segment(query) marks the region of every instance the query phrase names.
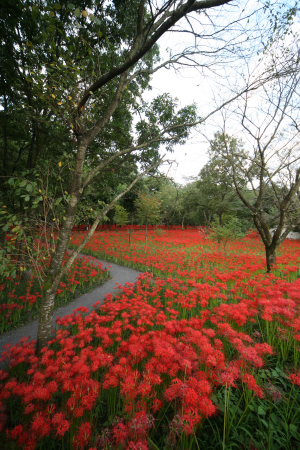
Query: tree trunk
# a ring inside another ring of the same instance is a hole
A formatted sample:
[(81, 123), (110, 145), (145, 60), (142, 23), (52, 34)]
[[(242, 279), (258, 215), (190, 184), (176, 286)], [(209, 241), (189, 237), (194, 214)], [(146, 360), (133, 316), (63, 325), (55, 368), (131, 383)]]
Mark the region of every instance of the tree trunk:
[(47, 345), (48, 341), (53, 337), (53, 314), (55, 303), (56, 293), (57, 289), (52, 288), (46, 292), (46, 294), (43, 300), (43, 304), (40, 311), (38, 332), (37, 345), (36, 347), (38, 354), (42, 348)]
[(181, 226), (182, 230), (184, 230), (184, 226), (185, 216), (182, 217)]
[(81, 184), (84, 160), (87, 147), (87, 145), (81, 144), (78, 148), (76, 167), (74, 174), (72, 186), (70, 190), (70, 199), (66, 215), (65, 221), (60, 233), (58, 243), (49, 270), (49, 274), (44, 283), (45, 291), (45, 295), (40, 309), (38, 333), (37, 338), (37, 352), (39, 352), (47, 343), (52, 337), (53, 319), (53, 315), (57, 290), (62, 277), (63, 265), (64, 256), (68, 248), (69, 242), (74, 224), (77, 207), (81, 194)]
[(223, 226), (223, 212), (222, 212), (218, 214), (219, 221), (219, 225), (222, 226)]
[(273, 267), (276, 263), (276, 247), (273, 245), (269, 245), (271, 246), (265, 246), (266, 259), (267, 271), (269, 273), (272, 271)]
[(63, 261), (65, 253), (68, 248), (68, 245), (75, 219), (77, 207), (81, 194), (81, 189), (80, 185), (81, 175), (79, 169), (77, 172), (77, 182), (74, 178), (72, 193), (64, 225), (60, 233), (58, 245), (50, 267), (48, 279), (45, 282), (45, 296), (40, 310), (40, 314), (37, 345), (36, 349), (38, 353), (48, 342), (52, 338), (53, 324), (53, 315), (57, 290), (62, 277), (72, 265), (76, 257), (93, 235), (99, 223), (105, 216), (126, 193), (144, 176), (146, 172), (144, 172), (135, 178), (126, 189), (116, 196), (112, 202), (107, 206), (95, 220), (89, 232), (83, 242), (69, 258), (65, 266), (63, 266)]
[(57, 245), (56, 252), (53, 258), (50, 266), (48, 278), (44, 281), (45, 293), (40, 309), (37, 339), (37, 353), (41, 350), (53, 336), (52, 332), (53, 326), (53, 316), (55, 304), (55, 299), (57, 294), (57, 290), (62, 277), (63, 263), (64, 258), (69, 242), (75, 217), (75, 208), (71, 214), (70, 210), (60, 234), (59, 241)]

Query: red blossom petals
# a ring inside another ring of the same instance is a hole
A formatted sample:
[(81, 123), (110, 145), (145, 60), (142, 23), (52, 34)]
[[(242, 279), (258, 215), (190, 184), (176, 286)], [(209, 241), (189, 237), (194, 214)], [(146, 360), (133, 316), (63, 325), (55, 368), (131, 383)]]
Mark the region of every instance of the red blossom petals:
[[(234, 244), (235, 253), (221, 255), (211, 243), (210, 252), (201, 251), (201, 246), (208, 245), (208, 239), (195, 230), (185, 232), (173, 231), (163, 236), (153, 236), (154, 245), (140, 251), (137, 244), (128, 249), (128, 236), (111, 232), (96, 234), (89, 247), (96, 250), (100, 244), (105, 252), (146, 266), (157, 274), (161, 271), (169, 274), (167, 278), (154, 277), (152, 273), (144, 273), (136, 284), (121, 286), (121, 293), (115, 298), (108, 294), (104, 304), (91, 311), (84, 307), (79, 308), (72, 314), (58, 320), (59, 328), (55, 337), (43, 351), (39, 357), (35, 357), (35, 343), (25, 340), (5, 353), (4, 358), (9, 358), (12, 370), (0, 371), (3, 388), (0, 393), (2, 430), (7, 427), (7, 436), (26, 449), (35, 449), (41, 438), (49, 436), (54, 439), (69, 439), (73, 449), (113, 448), (143, 450), (149, 449), (148, 436), (158, 432), (158, 418), (168, 414), (167, 444), (174, 449), (181, 433), (193, 434), (204, 419), (221, 413), (214, 403), (214, 394), (222, 388), (250, 389), (259, 399), (269, 395), (277, 402), (282, 393), (269, 382), (260, 382), (258, 375), (270, 356), (279, 357), (280, 347), (276, 348), (276, 341), (291, 343), (293, 352), (299, 350), (300, 330), (300, 280), (287, 281), (277, 276), (264, 274), (262, 258), (257, 256), (258, 242), (255, 238)], [(292, 249), (300, 253), (300, 245), (285, 243), (286, 249), (278, 261), (291, 276), (298, 270), (292, 260)], [(24, 410), (22, 423), (12, 426), (8, 420), (7, 405), (11, 399), (16, 400)], [(102, 407), (109, 423), (105, 424), (93, 420), (93, 415)], [(300, 386), (300, 373), (294, 369), (289, 381)], [(21, 380), (14, 373), (23, 367), (26, 373)], [(144, 236), (136, 231), (136, 240), (139, 244)], [(77, 244), (83, 236), (79, 235), (75, 237)]]

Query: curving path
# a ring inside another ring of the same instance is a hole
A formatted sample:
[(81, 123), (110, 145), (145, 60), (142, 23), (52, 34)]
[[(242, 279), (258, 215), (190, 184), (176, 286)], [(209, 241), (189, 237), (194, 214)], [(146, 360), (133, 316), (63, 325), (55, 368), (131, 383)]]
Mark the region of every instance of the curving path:
[[(111, 278), (103, 284), (89, 292), (80, 296), (68, 304), (55, 310), (54, 319), (70, 314), (76, 309), (82, 306), (91, 308), (99, 300), (102, 304), (106, 295), (110, 293), (114, 295), (120, 292), (119, 285), (123, 285), (126, 283), (133, 283), (137, 281), (137, 279), (141, 273), (135, 270), (112, 263), (97, 259), (91, 256), (91, 261), (100, 262), (110, 271)], [(24, 337), (29, 337), (32, 339), (36, 339), (38, 325), (38, 321), (35, 320), (19, 328), (10, 331), (0, 336), (0, 355), (1, 355), (7, 344), (15, 345)]]

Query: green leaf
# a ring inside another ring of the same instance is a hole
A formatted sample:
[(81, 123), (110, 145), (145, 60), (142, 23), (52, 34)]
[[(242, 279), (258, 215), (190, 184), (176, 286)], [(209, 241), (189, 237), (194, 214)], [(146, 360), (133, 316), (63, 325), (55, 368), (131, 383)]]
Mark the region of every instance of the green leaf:
[(290, 424), (289, 426), (289, 430), (292, 435), (292, 436), (297, 437), (299, 437), (298, 427), (294, 424)]
[(267, 428), (269, 428), (269, 423), (264, 420), (265, 419), (260, 419), (260, 422)]
[(257, 410), (257, 413), (260, 415), (264, 416), (266, 413), (265, 409), (260, 405)]
[(276, 414), (272, 413), (270, 416), (270, 418), (274, 424), (278, 425), (280, 423), (280, 419), (279, 418)]

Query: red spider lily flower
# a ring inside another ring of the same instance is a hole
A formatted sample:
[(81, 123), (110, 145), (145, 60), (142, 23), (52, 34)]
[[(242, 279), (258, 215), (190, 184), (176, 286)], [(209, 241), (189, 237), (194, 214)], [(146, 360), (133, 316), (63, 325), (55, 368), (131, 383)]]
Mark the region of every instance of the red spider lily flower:
[(244, 374), (243, 374), (241, 378), (243, 382), (247, 384), (248, 388), (255, 392), (255, 393), (259, 398), (263, 398), (264, 397), (264, 393), (262, 388), (258, 385), (256, 380), (254, 376), (252, 374), (246, 373)]
[(92, 434), (92, 430), (91, 423), (89, 422), (85, 422), (80, 425), (78, 433), (74, 436), (74, 448), (79, 449), (84, 449), (88, 443), (90, 439)]
[(66, 418), (64, 413), (60, 412), (55, 414), (52, 419), (52, 424), (54, 427), (56, 431), (57, 435), (62, 436), (70, 429), (70, 423)]
[(47, 417), (43, 413), (39, 412), (38, 411), (33, 418), (33, 423), (32, 421), (31, 429), (36, 437), (44, 437), (49, 435), (51, 430), (51, 423)]
[(293, 384), (298, 385), (300, 386), (300, 372), (296, 372), (298, 373), (289, 374), (291, 375), (289, 377)]

